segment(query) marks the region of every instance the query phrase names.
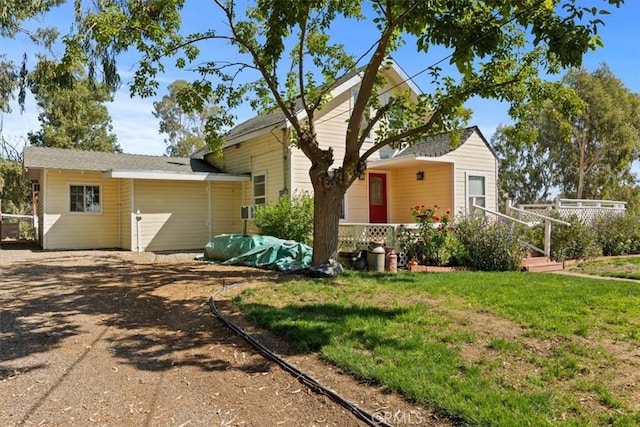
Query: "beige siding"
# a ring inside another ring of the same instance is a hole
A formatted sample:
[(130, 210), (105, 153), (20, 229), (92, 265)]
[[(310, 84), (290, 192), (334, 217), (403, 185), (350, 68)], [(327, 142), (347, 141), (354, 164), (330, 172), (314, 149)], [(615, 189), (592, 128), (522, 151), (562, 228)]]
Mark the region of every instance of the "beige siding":
[(37, 238), (40, 246), (43, 247), (44, 242), (43, 240), (43, 236), (44, 204), (44, 197), (46, 184), (45, 173), (43, 170), (40, 170), (37, 177), (37, 180), (40, 186), (40, 191), (38, 195), (37, 194), (36, 214), (38, 218), (38, 234)]
[[(116, 248), (120, 245), (119, 232), (119, 223), (120, 217), (118, 201), (118, 195), (119, 189), (117, 181), (103, 179), (100, 173), (85, 172), (87, 173), (51, 170), (46, 172), (45, 182), (46, 212), (43, 216), (42, 232), (46, 234), (45, 240), (43, 245), (44, 249), (80, 249), (103, 248)], [(70, 201), (69, 188), (70, 184), (87, 185), (101, 185), (100, 193), (102, 212), (98, 213), (73, 213), (69, 211)]]
[(238, 233), (242, 232), (243, 223), (239, 216), (242, 199), (242, 186), (245, 183), (219, 183), (215, 182), (211, 184), (211, 203), (212, 237), (221, 234), (225, 234)]
[[(139, 210), (142, 216), (140, 223), (141, 249), (147, 251), (178, 250), (203, 248), (208, 241), (209, 233), (207, 224), (208, 220), (208, 214), (207, 183), (200, 182), (178, 181), (136, 180), (134, 184), (134, 201), (133, 212)], [(137, 242), (137, 223), (134, 227), (133, 235)]]
[(452, 165), (444, 163), (426, 163), (418, 169), (424, 171), (424, 180), (420, 181), (416, 180), (417, 168), (406, 168), (394, 170), (391, 176), (389, 188), (390, 210), (389, 223), (405, 223), (414, 222), (411, 210), (412, 206), (421, 205), (431, 208), (438, 206), (440, 214), (453, 210), (452, 179)]
[(345, 196), (346, 217), (343, 221), (353, 223), (365, 223), (369, 221), (368, 206), (368, 180), (356, 180), (348, 190)]
[(454, 161), (456, 170), (455, 175), (456, 184), (455, 187), (455, 211), (456, 215), (468, 212), (467, 199), (467, 174), (486, 176), (485, 181), (487, 197), (487, 208), (497, 210), (496, 187), (497, 161), (490, 150), (486, 145), (478, 134), (474, 132), (466, 142), (455, 150), (440, 158), (445, 161)]
[(133, 180), (129, 179), (123, 179), (119, 181), (120, 187), (120, 218), (121, 216), (120, 234), (121, 248), (131, 250), (135, 248), (135, 244), (133, 242), (132, 223), (135, 223), (135, 219), (132, 213), (132, 208), (131, 204)]
[[(282, 131), (274, 131), (278, 135), (267, 134), (250, 141), (237, 144), (225, 149), (222, 165), (227, 172), (235, 174), (252, 173), (250, 174), (266, 173), (267, 193), (267, 203), (277, 200), (280, 195), (280, 191), (288, 187), (288, 177), (286, 171), (285, 158), (286, 150), (283, 146), (284, 137)], [(244, 192), (242, 204), (253, 204), (253, 195), (252, 182), (244, 183)], [(238, 212), (234, 215), (240, 218), (240, 211), (238, 207)]]
[[(315, 123), (317, 136), (320, 147), (325, 149), (331, 147), (333, 151), (335, 168), (341, 166), (344, 158), (345, 148), (345, 140), (351, 105), (351, 89), (331, 100), (319, 113)], [(293, 148), (291, 153), (292, 185), (294, 189), (313, 192), (309, 176), (310, 162), (301, 150)], [(397, 82), (391, 82), (390, 87), (394, 87), (394, 90), (403, 90), (407, 87)], [(364, 143), (360, 153), (363, 153), (371, 147), (373, 140)], [(377, 152), (368, 160), (376, 160), (380, 158)], [(370, 136), (375, 137), (375, 129)], [(354, 215), (360, 215), (357, 210)]]

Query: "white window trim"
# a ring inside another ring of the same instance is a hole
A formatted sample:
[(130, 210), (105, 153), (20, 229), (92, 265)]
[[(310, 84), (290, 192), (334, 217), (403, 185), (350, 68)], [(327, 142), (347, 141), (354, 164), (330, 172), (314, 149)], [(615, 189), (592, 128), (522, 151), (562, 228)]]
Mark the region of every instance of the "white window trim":
[[(102, 184), (98, 183), (93, 183), (69, 182), (67, 188), (67, 196), (66, 200), (67, 204), (67, 210), (68, 214), (73, 215), (102, 215), (103, 213), (104, 196)], [(85, 211), (79, 212), (75, 211), (71, 211), (71, 186), (81, 186), (85, 187), (90, 186), (99, 187), (99, 195), (100, 199), (99, 204), (100, 210), (96, 212), (89, 212)]]
[(343, 198), (344, 212), (344, 216), (339, 218), (339, 222), (347, 222), (348, 202), (347, 193), (344, 194)]
[[(350, 117), (355, 105), (356, 101), (359, 91), (359, 87), (352, 87), (350, 91), (350, 97), (349, 102), (350, 100), (349, 111)], [(369, 142), (373, 140), (372, 133), (373, 133), (373, 129), (372, 128), (368, 135), (365, 136), (365, 141), (369, 141)], [(367, 123), (365, 118), (364, 116), (362, 121), (361, 126)], [(372, 112), (370, 112), (370, 116), (373, 116)]]
[[(487, 182), (488, 172), (484, 171), (465, 171), (465, 203), (466, 211), (467, 215), (470, 215), (472, 206), (470, 204), (470, 197), (474, 197), (469, 194), (469, 177), (484, 177), (484, 193), (485, 205), (486, 209), (488, 200)], [(481, 216), (485, 216), (485, 212), (481, 210), (482, 214)]]
[(264, 197), (264, 205), (268, 204), (268, 199), (267, 195), (268, 193), (267, 189), (268, 189), (267, 183), (268, 183), (266, 171), (258, 171), (260, 172), (252, 173), (251, 181), (252, 197), (252, 204), (255, 205), (259, 205), (255, 202), (257, 197), (255, 194), (255, 178), (260, 176), (264, 176), (264, 188), (265, 186), (264, 196), (258, 196), (260, 198)]

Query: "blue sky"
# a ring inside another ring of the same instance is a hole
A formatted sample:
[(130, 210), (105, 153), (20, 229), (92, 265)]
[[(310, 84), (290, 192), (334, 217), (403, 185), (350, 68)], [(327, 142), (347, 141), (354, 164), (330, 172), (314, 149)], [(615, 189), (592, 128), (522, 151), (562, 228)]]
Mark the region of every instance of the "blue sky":
[[(599, 32), (605, 46), (597, 51), (587, 53), (582, 64), (587, 70), (592, 71), (605, 61), (615, 75), (622, 80), (626, 87), (636, 93), (640, 93), (640, 27), (638, 23), (640, 16), (640, 0), (628, 0), (620, 9), (611, 8), (612, 14), (604, 17), (606, 25)], [(156, 98), (130, 98), (127, 85), (136, 61), (136, 54), (131, 52), (119, 59), (119, 67), (124, 85), (116, 94), (114, 101), (108, 107), (113, 120), (114, 131), (123, 150), (128, 153), (162, 155), (165, 151), (164, 136), (158, 133), (158, 121), (152, 116), (153, 102), (164, 94), (160, 92)], [(469, 125), (478, 125), (487, 138), (491, 137), (498, 125), (508, 123), (507, 106), (492, 100), (475, 99), (467, 103), (474, 113)], [(22, 145), (20, 136), (25, 136), (28, 131), (36, 131), (39, 127), (35, 106), (30, 102), (25, 113), (20, 114), (16, 105), (13, 113), (4, 117), (4, 136), (15, 145)], [(209, 2), (190, 0), (183, 15), (186, 32), (208, 29), (210, 24), (222, 22), (216, 15), (214, 6)], [(437, 50), (427, 55), (416, 54), (414, 45), (409, 42), (394, 54), (394, 58), (407, 73), (412, 76), (445, 56), (443, 51)], [(363, 22), (362, 28), (354, 28), (353, 24), (346, 26), (336, 26), (331, 35), (345, 43), (350, 52), (359, 55), (366, 50), (370, 26)], [(70, 4), (54, 10), (38, 22), (31, 22), (26, 25), (33, 28), (44, 23), (50, 26), (56, 25), (63, 35), (73, 22), (73, 11)], [(23, 52), (33, 54), (35, 50), (26, 38), (20, 37), (14, 40), (2, 40), (2, 51), (18, 62)], [(170, 68), (159, 80), (162, 89), (177, 78), (189, 78), (188, 74), (180, 73)], [(425, 91), (429, 91), (428, 76), (423, 75), (415, 78), (415, 82)], [(247, 109), (238, 112), (238, 122), (249, 118), (253, 113)]]

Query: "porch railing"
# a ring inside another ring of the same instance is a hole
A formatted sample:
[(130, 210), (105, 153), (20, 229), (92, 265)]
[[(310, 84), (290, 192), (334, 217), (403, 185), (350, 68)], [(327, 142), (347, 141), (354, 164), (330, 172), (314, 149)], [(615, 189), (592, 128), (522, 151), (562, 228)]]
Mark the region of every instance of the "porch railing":
[(408, 261), (404, 249), (401, 239), (399, 237), (400, 229), (407, 230), (414, 230), (418, 231), (418, 224), (382, 224), (360, 223), (341, 223), (339, 226), (338, 243), (339, 251), (348, 252), (352, 252), (358, 250), (366, 250), (372, 242), (380, 244), (387, 248), (393, 248), (396, 252), (398, 256), (398, 266), (404, 267)]
[[(539, 252), (545, 256), (549, 257), (551, 250), (551, 239), (552, 223), (570, 226), (572, 225), (565, 221), (547, 216), (537, 212), (527, 211), (517, 208), (512, 207), (508, 205), (507, 212), (525, 213), (530, 217), (536, 218), (534, 222), (542, 222), (544, 229), (544, 248), (541, 249), (528, 242), (522, 242), (528, 248)], [(508, 215), (502, 214), (480, 206), (476, 205), (474, 199), (473, 206), (474, 209), (479, 209), (483, 211), (494, 215), (500, 218), (506, 219), (512, 222), (520, 223), (529, 226), (534, 225)]]

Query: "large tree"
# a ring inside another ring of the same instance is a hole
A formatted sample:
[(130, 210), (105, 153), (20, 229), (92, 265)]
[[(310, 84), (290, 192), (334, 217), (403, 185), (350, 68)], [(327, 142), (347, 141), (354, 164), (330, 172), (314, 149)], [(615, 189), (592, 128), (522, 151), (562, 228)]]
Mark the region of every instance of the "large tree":
[[(345, 192), (363, 171), (370, 156), (384, 146), (414, 143), (425, 135), (459, 129), (470, 115), (462, 106), (471, 96), (494, 98), (518, 104), (533, 96), (545, 96), (539, 73), (557, 73), (561, 67), (579, 65), (584, 52), (601, 44), (596, 34), (603, 13), (597, 5), (620, 5), (624, 0), (518, 0), (460, 0), (379, 0), (368, 2), (357, 0), (328, 1), (324, 0), (291, 1), (261, 0), (247, 6), (246, 2), (213, 0), (218, 15), (210, 16), (214, 26), (205, 31), (184, 35), (180, 12), (186, 2), (182, 0), (134, 1), (106, 0), (98, 3), (98, 9), (86, 15), (79, 33), (91, 35), (91, 44), (85, 38), (69, 44), (72, 54), (77, 54), (78, 46), (93, 47), (89, 59), (135, 47), (142, 55), (131, 89), (133, 94), (153, 95), (158, 87), (158, 78), (169, 56), (176, 55), (176, 66), (183, 68), (192, 65), (199, 75), (192, 98), (185, 100), (187, 104), (201, 104), (213, 95), (232, 109), (248, 99), (259, 110), (278, 108), (290, 122), (294, 144), (312, 161), (309, 174), (314, 190), (314, 215), (313, 264), (320, 264), (336, 256), (340, 206)], [(346, 74), (358, 71), (361, 84), (349, 118), (347, 131), (341, 144), (345, 154), (341, 163), (336, 165), (332, 148), (318, 140), (315, 125), (317, 114), (326, 102), (333, 84)], [(381, 71), (387, 58), (405, 43), (416, 44), (416, 59), (432, 77), (432, 91), (412, 100), (409, 94), (395, 92), (384, 106), (379, 104), (378, 92), (384, 83)], [(352, 30), (358, 28), (358, 39), (368, 38), (361, 53), (331, 39), (331, 33), (335, 26), (345, 24)], [(232, 123), (231, 116), (216, 116), (208, 122), (209, 129), (220, 129)], [(365, 138), (378, 123), (375, 143), (364, 149)], [(208, 141), (212, 148), (220, 149), (221, 141), (214, 132)], [(439, 45), (448, 51), (435, 50)]]
[(163, 96), (161, 100), (154, 103), (154, 116), (160, 119), (159, 127), (160, 133), (168, 134), (165, 140), (167, 146), (166, 153), (171, 157), (188, 156), (205, 145), (205, 127), (208, 117), (218, 113), (219, 109), (210, 102), (204, 103), (201, 109), (187, 111), (180, 105), (179, 98), (184, 97), (189, 97), (192, 89), (190, 83), (185, 80), (176, 80), (168, 86), (169, 93)]
[(2, 123), (0, 120), (0, 185), (1, 211), (5, 213), (16, 214), (27, 214), (31, 213), (30, 193), (30, 184), (22, 178), (22, 152), (16, 146), (5, 139), (2, 134)]
[(116, 135), (112, 133), (111, 118), (105, 103), (112, 101), (112, 92), (107, 86), (93, 82), (78, 68), (74, 68), (40, 56), (37, 66), (28, 75), (29, 86), (36, 100), (40, 113), (38, 118), (42, 126), (39, 131), (27, 134), (31, 145), (96, 151), (121, 152)]
[[(19, 33), (25, 33), (32, 39), (38, 39), (41, 33), (46, 30), (29, 31), (21, 26), (24, 21), (41, 15), (45, 13), (55, 6), (62, 4), (66, 0), (3, 0), (0, 4), (0, 38), (14, 38)], [(2, 54), (0, 57), (0, 113), (5, 112), (10, 112), (10, 103), (20, 82), (20, 77), (25, 75), (24, 71), (26, 58), (23, 59), (22, 65), (23, 71), (20, 72), (15, 62)], [(24, 93), (21, 93), (21, 101), (23, 101)]]
[(492, 141), (502, 161), (500, 172), (501, 188), (517, 202), (532, 202), (549, 197), (552, 192), (559, 192), (561, 196), (581, 198), (601, 198), (624, 197), (635, 193), (626, 188), (635, 186), (635, 178), (630, 167), (640, 151), (640, 95), (630, 92), (605, 64), (591, 73), (583, 69), (573, 69), (561, 81), (555, 94), (563, 93), (564, 104), (557, 97), (539, 102), (533, 102), (522, 109), (523, 115), (515, 125), (499, 128)]

